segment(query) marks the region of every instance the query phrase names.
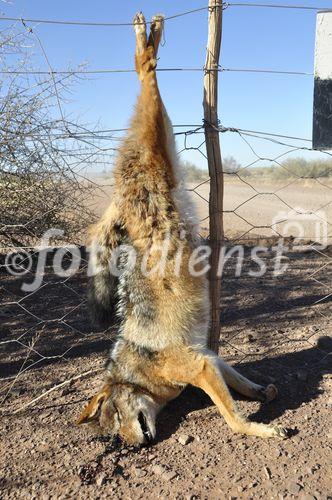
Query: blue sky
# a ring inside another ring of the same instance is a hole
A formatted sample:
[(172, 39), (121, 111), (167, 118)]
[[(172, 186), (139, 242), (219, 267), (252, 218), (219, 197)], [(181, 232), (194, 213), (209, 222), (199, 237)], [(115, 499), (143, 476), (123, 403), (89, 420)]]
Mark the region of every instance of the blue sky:
[[(236, 7), (231, 5), (224, 13), (221, 66), (232, 68), (255, 68), (313, 72), (316, 11)], [(222, 125), (246, 129), (266, 131), (311, 138), (313, 80), (312, 76), (294, 76), (229, 72), (219, 75), (219, 117)], [(88, 62), (88, 69), (133, 68), (134, 39), (132, 27), (80, 27), (40, 24), (35, 29), (42, 41), (54, 70), (75, 67), (83, 62)], [(131, 21), (136, 11), (142, 10), (148, 20), (155, 13), (172, 14), (204, 6), (204, 0), (184, 0), (180, 2), (135, 0), (81, 2), (77, 0), (49, 2), (44, 0), (13, 0), (12, 4), (0, 4), (2, 15), (21, 17), (112, 22), (124, 22)], [(127, 125), (138, 90), (136, 74), (108, 74), (90, 77), (77, 85), (66, 110), (87, 123), (99, 122), (104, 128), (121, 128)], [(160, 50), (159, 67), (204, 67), (207, 30), (207, 12), (203, 11), (166, 22), (165, 44)], [(174, 124), (199, 124), (202, 120), (202, 72), (164, 72), (159, 74), (159, 83), (164, 101)], [(223, 155), (232, 155), (244, 165), (253, 159), (252, 152), (238, 136), (229, 133), (221, 135)], [(270, 157), (279, 150), (269, 142), (250, 140), (261, 155)], [(325, 0), (291, 0), (291, 4), (328, 8), (332, 3)], [(204, 167), (204, 157), (194, 152), (188, 152), (185, 157)], [(41, 69), (47, 69), (46, 63), (35, 46), (35, 67)], [(199, 138), (188, 139), (188, 145), (194, 145)], [(184, 144), (180, 138), (179, 149)], [(263, 3), (277, 3), (267, 0)]]

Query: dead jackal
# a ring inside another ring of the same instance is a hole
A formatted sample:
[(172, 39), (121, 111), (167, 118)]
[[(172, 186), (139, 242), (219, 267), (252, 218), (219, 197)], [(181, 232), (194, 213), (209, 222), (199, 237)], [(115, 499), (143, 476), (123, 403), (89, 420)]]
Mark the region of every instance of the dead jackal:
[[(90, 302), (95, 318), (106, 322), (117, 316), (119, 324), (119, 334), (109, 358), (104, 387), (92, 399), (79, 418), (79, 423), (97, 420), (105, 432), (118, 435), (128, 443), (139, 444), (152, 440), (155, 436), (155, 422), (158, 411), (169, 401), (179, 395), (188, 383), (204, 390), (218, 407), (230, 427), (236, 432), (263, 437), (286, 436), (286, 432), (281, 427), (250, 422), (240, 415), (229, 392), (226, 384), (248, 397), (266, 401), (272, 400), (278, 392), (272, 384), (264, 387), (247, 380), (206, 348), (209, 319), (208, 283), (204, 273), (190, 273), (190, 258), (199, 245), (195, 238), (195, 222), (190, 205), (179, 183), (178, 164), (171, 124), (161, 99), (156, 78), (157, 52), (163, 28), (163, 19), (160, 15), (153, 18), (148, 39), (143, 15), (139, 12), (134, 19), (136, 38), (136, 70), (141, 83), (141, 90), (129, 131), (120, 150), (115, 170), (115, 187), (112, 203), (98, 224), (93, 228), (91, 257), (95, 272), (90, 293)], [(110, 265), (116, 252), (120, 263), (121, 273), (113, 273)], [(160, 269), (160, 248), (167, 243), (167, 254)], [(131, 259), (130, 252), (122, 250), (128, 246), (135, 254), (134, 265), (129, 265)], [(202, 260), (197, 266), (201, 269), (204, 264)], [(141, 271), (144, 263), (147, 272)]]

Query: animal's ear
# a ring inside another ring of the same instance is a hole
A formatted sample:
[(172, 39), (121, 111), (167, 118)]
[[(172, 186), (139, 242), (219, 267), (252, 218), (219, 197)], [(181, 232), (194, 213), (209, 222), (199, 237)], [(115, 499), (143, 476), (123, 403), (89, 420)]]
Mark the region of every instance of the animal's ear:
[(103, 389), (93, 397), (89, 403), (83, 411), (76, 422), (78, 425), (81, 424), (90, 422), (98, 418), (101, 410), (101, 406), (105, 399), (108, 398), (111, 392), (110, 386), (103, 386)]

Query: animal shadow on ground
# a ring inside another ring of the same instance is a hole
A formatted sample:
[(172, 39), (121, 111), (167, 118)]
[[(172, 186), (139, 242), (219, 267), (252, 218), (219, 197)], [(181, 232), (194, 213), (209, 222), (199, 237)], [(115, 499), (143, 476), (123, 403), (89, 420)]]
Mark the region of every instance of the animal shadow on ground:
[[(238, 371), (257, 382), (263, 384), (268, 383), (263, 374), (268, 374), (269, 380), (274, 379), (279, 391), (278, 399), (266, 404), (261, 403), (257, 412), (249, 416), (249, 420), (268, 423), (282, 416), (286, 410), (295, 410), (304, 403), (308, 403), (317, 397), (320, 393), (319, 385), (323, 374), (332, 373), (332, 337), (321, 336), (318, 341), (316, 346), (300, 351), (289, 353), (272, 358), (259, 360), (234, 366)], [(189, 414), (195, 411), (209, 407), (213, 405), (209, 397), (202, 391), (192, 387), (187, 387), (180, 396), (168, 404), (160, 414), (157, 420), (157, 440), (162, 441), (169, 438), (179, 427), (182, 422), (187, 419)], [(245, 398), (232, 391), (233, 398), (245, 400)], [(291, 430), (290, 435), (297, 433), (297, 430)]]

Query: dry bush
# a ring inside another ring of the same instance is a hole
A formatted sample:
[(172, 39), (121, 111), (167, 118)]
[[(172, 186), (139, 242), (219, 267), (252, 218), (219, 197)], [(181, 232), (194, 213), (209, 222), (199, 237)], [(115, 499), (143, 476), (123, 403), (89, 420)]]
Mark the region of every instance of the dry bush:
[(67, 120), (63, 111), (63, 106), (76, 79), (75, 74), (42, 76), (38, 79), (34, 76), (13, 74), (9, 71), (28, 71), (31, 67), (30, 59), (32, 34), (22, 27), (22, 32), (12, 27), (0, 32), (0, 62), (3, 69), (9, 73), (0, 76), (0, 244), (17, 246), (33, 244), (40, 239), (45, 230), (52, 228), (62, 229), (71, 241), (92, 219), (92, 214), (89, 210), (86, 201), (92, 186), (91, 182), (87, 181), (82, 173), (95, 163), (101, 150), (93, 132), (77, 123)]

